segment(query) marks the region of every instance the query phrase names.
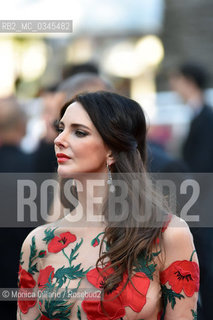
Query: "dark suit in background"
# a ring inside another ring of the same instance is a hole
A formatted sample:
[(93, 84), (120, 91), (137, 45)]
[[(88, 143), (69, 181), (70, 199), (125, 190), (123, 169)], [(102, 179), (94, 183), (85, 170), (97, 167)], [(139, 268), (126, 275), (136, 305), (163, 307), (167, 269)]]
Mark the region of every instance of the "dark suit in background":
[(147, 147), (148, 154), (147, 169), (150, 172), (155, 172), (174, 173), (187, 172), (188, 169), (184, 162), (176, 159), (168, 154), (163, 148), (161, 145), (152, 141), (149, 141)]
[(18, 146), (12, 145), (2, 145), (4, 146), (0, 146), (0, 172), (11, 172), (15, 173), (22, 172), (32, 172), (34, 169), (34, 157), (31, 155), (25, 154)]
[(41, 140), (37, 149), (34, 153), (35, 167), (35, 172), (38, 173), (53, 173), (57, 172), (57, 169), (58, 165), (56, 157), (53, 143), (48, 143), (44, 140)]
[[(0, 147), (0, 201), (1, 205), (0, 230), (1, 235), (0, 240), (0, 250), (2, 259), (0, 265), (0, 288), (16, 288), (17, 286), (18, 273), (20, 249), (24, 240), (32, 228), (24, 228), (12, 227), (16, 224), (17, 216), (16, 218), (17, 209), (16, 202), (17, 204), (16, 177), (15, 173), (20, 173), (33, 172), (34, 164), (32, 156), (24, 153), (16, 145), (5, 145)], [(17, 305), (16, 301), (0, 301), (0, 313), (2, 319), (12, 320), (16, 320), (16, 313)], [(5, 223), (10, 223), (10, 226), (5, 228)]]
[(205, 105), (200, 112), (191, 122), (190, 127), (189, 133), (187, 137), (183, 146), (183, 158), (186, 163), (189, 167), (192, 172), (213, 172), (213, 112), (211, 107)]
[(191, 230), (193, 234), (195, 246), (198, 254), (200, 269), (201, 280), (200, 283), (200, 289), (202, 308), (202, 312), (199, 312), (198, 320), (208, 320), (212, 319), (213, 287), (213, 227), (212, 229), (213, 221), (213, 213), (212, 211), (213, 203), (212, 199), (213, 195), (213, 111), (211, 107), (204, 105), (199, 114), (195, 116), (190, 125), (189, 133), (183, 145), (183, 158), (188, 165), (192, 173), (207, 173), (203, 175), (199, 175), (199, 180), (206, 198), (201, 199), (199, 204), (202, 223), (203, 226), (199, 228), (192, 228)]

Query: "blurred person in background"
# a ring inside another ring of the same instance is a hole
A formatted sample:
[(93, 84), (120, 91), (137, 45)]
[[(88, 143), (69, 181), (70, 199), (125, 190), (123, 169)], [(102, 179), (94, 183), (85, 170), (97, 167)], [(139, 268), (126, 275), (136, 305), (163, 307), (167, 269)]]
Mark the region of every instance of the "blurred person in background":
[(146, 137), (148, 137), (147, 150), (147, 169), (150, 173), (154, 180), (161, 181), (170, 181), (173, 183), (173, 191), (167, 186), (162, 187), (162, 191), (166, 199), (169, 199), (170, 208), (175, 215), (180, 216), (181, 209), (182, 209), (185, 203), (181, 195), (174, 190), (179, 190), (181, 184), (184, 178), (185, 180), (185, 175), (188, 171), (187, 165), (181, 159), (177, 159), (166, 151), (164, 146), (159, 142), (154, 139), (152, 135), (149, 135), (149, 129)]
[(74, 75), (81, 73), (92, 73), (98, 75), (100, 74), (98, 66), (93, 62), (85, 62), (87, 63), (77, 64), (71, 64), (65, 65), (62, 71), (62, 79), (64, 80), (73, 76)]
[(65, 103), (70, 100), (73, 96), (81, 92), (92, 92), (100, 90), (112, 91), (112, 87), (109, 81), (98, 75), (93, 73), (85, 72), (81, 72), (77, 74), (68, 78), (62, 82), (59, 86), (58, 90), (62, 95), (64, 99), (63, 102)]
[(161, 172), (162, 173), (174, 173), (187, 172), (187, 167), (184, 162), (179, 160), (175, 158), (166, 151), (163, 146), (156, 142), (152, 140), (148, 140), (147, 148), (148, 154), (148, 158), (147, 163), (148, 171), (155, 173)]
[[(171, 73), (170, 83), (173, 90), (178, 93), (183, 100), (192, 110), (193, 114), (189, 129), (189, 132), (183, 144), (182, 153), (183, 158), (187, 164), (191, 172), (200, 174), (195, 175), (199, 182), (201, 192), (197, 203), (198, 207), (197, 212), (201, 213), (200, 218), (203, 227), (191, 228), (194, 238), (196, 249), (199, 257), (201, 278), (200, 286), (201, 310), (199, 304), (198, 311), (198, 320), (208, 320), (212, 319), (213, 285), (213, 237), (212, 218), (212, 196), (213, 184), (212, 180), (213, 166), (213, 109), (206, 103), (204, 95), (204, 89), (206, 88), (208, 80), (208, 75), (206, 70), (198, 64), (191, 63), (187, 63), (180, 66), (175, 73)], [(211, 173), (207, 175), (201, 173)]]
[(21, 141), (26, 133), (26, 129), (27, 119), (25, 113), (19, 105), (15, 97), (7, 97), (9, 98), (0, 99), (0, 172), (32, 172), (34, 163), (33, 165), (32, 157), (26, 154), (21, 150), (20, 145)]
[[(32, 156), (23, 152), (20, 148), (20, 143), (26, 132), (26, 127), (27, 119), (25, 113), (17, 102), (16, 97), (0, 98), (0, 170), (1, 174), (0, 183), (0, 201), (1, 205), (0, 228), (1, 237), (0, 240), (0, 250), (2, 259), (0, 265), (0, 288), (17, 288), (17, 283), (18, 265), (17, 260), (19, 257), (21, 245), (26, 236), (32, 229), (30, 228), (18, 228), (13, 226), (17, 224), (17, 192), (16, 187), (18, 174), (30, 172), (34, 170), (34, 164)], [(15, 319), (16, 315), (16, 301), (0, 301), (0, 310), (1, 318), (11, 320)]]
[(56, 133), (53, 126), (54, 121), (58, 118), (60, 110), (62, 104), (62, 100), (61, 96), (57, 91), (57, 84), (55, 86), (44, 88), (40, 91), (40, 96), (42, 100), (43, 108), (41, 115), (41, 117), (44, 123), (44, 132), (42, 137), (34, 154), (35, 162), (35, 172), (42, 173), (51, 173), (56, 172), (57, 164), (54, 149), (53, 142), (56, 136)]
[(192, 172), (213, 172), (213, 144), (209, 142), (213, 141), (213, 109), (205, 103), (204, 90), (207, 87), (208, 77), (206, 70), (199, 65), (190, 63), (186, 64), (182, 64), (176, 72), (172, 73), (170, 80), (171, 88), (180, 95), (180, 96), (189, 106), (193, 112), (193, 117), (191, 121), (188, 135), (183, 145), (182, 154), (184, 160)]
[(54, 141), (55, 137), (55, 132), (52, 124), (53, 124), (54, 121), (58, 116), (61, 105), (60, 106), (61, 100), (61, 96), (57, 93), (58, 87), (56, 86), (52, 87), (46, 87), (48, 88), (44, 89), (41, 95), (43, 102), (43, 107), (42, 118), (44, 121), (45, 126), (45, 130), (43, 139), (48, 143), (52, 143)]

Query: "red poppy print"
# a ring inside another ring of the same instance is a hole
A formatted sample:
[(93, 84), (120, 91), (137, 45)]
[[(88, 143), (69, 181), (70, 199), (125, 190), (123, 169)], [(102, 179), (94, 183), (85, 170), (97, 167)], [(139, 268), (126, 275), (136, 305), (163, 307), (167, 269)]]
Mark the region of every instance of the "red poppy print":
[[(82, 307), (84, 311), (87, 315), (88, 320), (105, 320), (109, 319), (113, 320), (118, 319), (125, 316), (125, 307), (129, 306), (133, 311), (137, 312), (137, 313), (141, 311), (146, 302), (146, 296), (150, 283), (149, 279), (143, 272), (138, 272), (131, 278), (133, 285), (129, 281), (126, 287), (122, 292), (122, 290), (127, 279), (127, 274), (124, 274), (122, 282), (115, 288), (111, 292), (104, 295), (103, 306), (102, 309), (100, 298), (96, 299), (85, 299), (82, 303)], [(105, 270), (100, 268), (99, 270), (104, 273), (100, 274), (97, 269), (90, 270), (87, 274), (87, 280), (94, 286), (99, 289), (102, 289), (104, 284), (105, 278), (115, 271), (111, 268)]]
[(54, 275), (54, 268), (52, 266), (48, 266), (45, 268), (40, 270), (38, 278), (38, 287), (40, 288), (44, 288), (49, 281), (50, 273), (51, 275), (51, 280), (53, 279)]
[[(24, 292), (34, 288), (36, 284), (36, 282), (31, 274), (29, 273), (20, 266), (19, 273), (19, 287), (22, 294), (23, 292), (23, 296), (24, 296)], [(36, 304), (36, 300), (25, 300), (27, 301), (21, 300), (19, 297), (18, 301), (18, 305), (22, 313), (26, 314), (29, 310), (31, 308)]]
[(92, 240), (92, 246), (95, 247), (99, 245), (99, 241), (95, 238), (93, 242)]
[(162, 314), (163, 316), (163, 311), (159, 311), (161, 312), (158, 312), (157, 320), (161, 320)]
[(159, 245), (160, 241), (159, 237), (155, 238), (157, 239), (154, 239), (153, 243), (155, 244), (153, 245)]
[(59, 252), (77, 239), (75, 235), (69, 232), (64, 232), (66, 233), (62, 233), (58, 236), (56, 236), (49, 242), (48, 247), (48, 251), (53, 253), (57, 253)]
[(19, 276), (22, 270), (22, 267), (20, 263), (19, 265), (19, 269), (18, 274)]
[(182, 290), (183, 290), (186, 295), (186, 296), (190, 297), (196, 292), (198, 292), (199, 288), (199, 268), (197, 263), (190, 261), (184, 260), (182, 261), (176, 261), (171, 264), (168, 268), (161, 272), (160, 279), (161, 279), (161, 283), (164, 284), (168, 282), (174, 292), (179, 294)]
[(42, 258), (46, 256), (46, 251), (44, 250), (42, 250), (40, 251), (38, 256), (40, 257), (38, 258)]
[[(172, 218), (172, 214), (169, 214), (167, 217), (167, 219), (164, 224), (161, 231), (163, 233), (165, 232)], [(155, 240), (154, 238), (154, 243), (155, 245), (159, 245), (160, 241), (159, 237), (158, 236)]]
[(100, 244), (100, 240), (99, 237), (105, 233), (103, 232), (99, 233), (93, 240), (92, 238), (91, 244), (94, 248), (95, 247), (99, 245)]

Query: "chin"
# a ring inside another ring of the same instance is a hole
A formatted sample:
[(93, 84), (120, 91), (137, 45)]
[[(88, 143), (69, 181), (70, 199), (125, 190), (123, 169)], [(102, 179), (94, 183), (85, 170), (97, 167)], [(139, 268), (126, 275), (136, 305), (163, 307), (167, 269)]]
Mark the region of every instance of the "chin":
[(57, 172), (58, 172), (58, 176), (62, 178), (70, 178), (71, 177), (71, 173), (70, 172), (69, 173), (67, 169), (63, 168), (60, 166), (59, 165)]
[(75, 177), (76, 179), (76, 175), (78, 178), (79, 174), (79, 171), (77, 171), (72, 168), (72, 169), (62, 165), (59, 165), (58, 168), (57, 173), (58, 171), (58, 176), (62, 178), (69, 178), (67, 179), (71, 178), (71, 179)]

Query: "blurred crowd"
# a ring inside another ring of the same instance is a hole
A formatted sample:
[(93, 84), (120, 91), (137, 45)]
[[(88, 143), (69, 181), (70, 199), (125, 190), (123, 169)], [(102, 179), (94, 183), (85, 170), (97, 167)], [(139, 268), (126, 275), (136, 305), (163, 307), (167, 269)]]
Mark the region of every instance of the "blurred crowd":
[[(55, 173), (57, 169), (57, 163), (54, 151), (54, 140), (57, 135), (57, 122), (60, 116), (61, 107), (75, 95), (84, 91), (90, 92), (100, 90), (116, 91), (112, 84), (106, 79), (101, 76), (97, 66), (91, 63), (87, 63), (80, 65), (64, 67), (62, 81), (51, 86), (40, 89), (36, 98), (26, 103), (20, 102), (16, 96), (0, 98), (0, 173)], [(213, 173), (213, 108), (205, 103), (204, 91), (208, 84), (208, 77), (204, 68), (197, 64), (185, 63), (171, 72), (168, 80), (172, 90), (179, 94), (182, 99), (192, 109), (192, 116), (188, 132), (183, 142), (179, 160), (168, 153), (162, 145), (150, 138), (148, 132), (148, 155), (147, 168), (149, 172), (170, 173)], [(211, 303), (213, 299), (212, 287), (213, 283), (213, 228), (197, 228), (192, 230), (199, 258), (201, 271), (201, 283), (198, 319), (211, 319)], [(1, 252), (7, 259), (1, 264), (1, 274), (11, 273), (10, 281), (1, 278), (0, 287), (16, 287), (17, 272), (18, 268), (17, 262), (21, 244), (29, 231), (29, 228), (13, 228), (13, 234), (9, 228), (1, 228), (2, 237), (7, 243), (7, 250), (1, 240)], [(1, 315), (6, 315), (5, 319), (15, 319), (16, 304), (8, 310), (8, 303), (1, 303)], [(211, 189), (205, 191), (210, 194)], [(205, 211), (205, 202), (202, 209)], [(5, 183), (1, 178), (3, 187)]]
[[(36, 98), (23, 103), (19, 101), (15, 95), (0, 99), (0, 152), (5, 155), (0, 158), (0, 172), (56, 172), (57, 165), (54, 153), (53, 142), (57, 134), (56, 126), (56, 122), (59, 118), (61, 107), (75, 95), (80, 92), (103, 90), (116, 91), (112, 84), (101, 76), (97, 66), (91, 63), (80, 64), (82, 65), (67, 66), (62, 73), (63, 78), (61, 82), (47, 87), (40, 88)], [(192, 112), (192, 116), (188, 133), (183, 142), (179, 160), (175, 159), (173, 155), (168, 153), (163, 146), (148, 133), (149, 142), (148, 149), (149, 154), (148, 165), (148, 171), (155, 172), (180, 172), (184, 171), (195, 172), (212, 172), (213, 168), (213, 147), (210, 143), (213, 134), (212, 125), (212, 107), (206, 104), (204, 96), (204, 91), (208, 84), (208, 76), (205, 70), (199, 65), (187, 63), (181, 66), (170, 73), (168, 80), (173, 91), (179, 94), (185, 104), (191, 108)], [(153, 152), (156, 156), (151, 156)]]

